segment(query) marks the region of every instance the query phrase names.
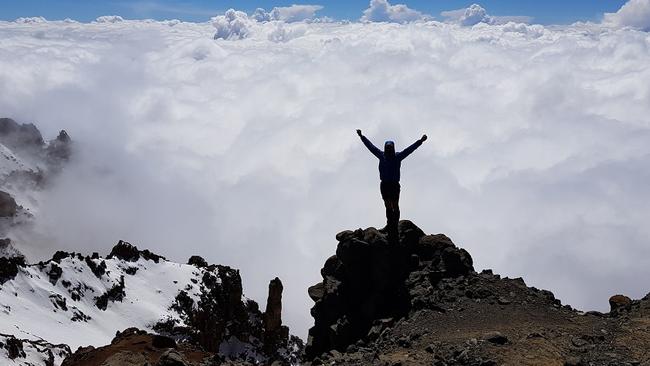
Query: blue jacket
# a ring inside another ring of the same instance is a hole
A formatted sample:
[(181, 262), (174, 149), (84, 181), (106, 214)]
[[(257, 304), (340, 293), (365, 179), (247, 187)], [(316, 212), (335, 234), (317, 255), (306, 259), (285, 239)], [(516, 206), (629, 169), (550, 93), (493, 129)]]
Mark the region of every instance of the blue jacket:
[(382, 151), (372, 144), (365, 136), (361, 136), (361, 139), (364, 144), (379, 160), (379, 164), (380, 180), (383, 182), (400, 182), (400, 173), (401, 161), (404, 159), (414, 151), (423, 143), (420, 139), (402, 151), (395, 153), (394, 157), (386, 157), (383, 151)]

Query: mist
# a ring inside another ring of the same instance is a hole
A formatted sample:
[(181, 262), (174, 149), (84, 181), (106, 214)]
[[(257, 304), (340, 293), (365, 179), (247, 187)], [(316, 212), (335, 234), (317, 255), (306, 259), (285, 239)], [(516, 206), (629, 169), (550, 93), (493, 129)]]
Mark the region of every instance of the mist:
[(245, 39), (213, 39), (215, 28), (210, 24), (143, 21), (122, 21), (113, 23), (42, 22), (31, 24), (0, 22), (0, 110), (4, 116), (36, 124), (48, 138), (65, 128), (75, 142), (73, 159), (41, 196), (32, 227), (15, 235), (20, 249), (33, 261), (49, 258), (55, 250), (108, 253), (119, 238), (183, 263), (196, 253), (210, 262), (240, 268), (246, 296), (265, 304), (268, 281), (277, 276), (284, 282), (283, 319), (301, 338), (312, 323), (307, 287), (320, 281), (320, 267), (336, 248), (335, 234), (346, 229), (385, 225), (376, 160), (363, 146), (354, 131), (358, 128), (378, 145), (391, 138), (399, 151), (426, 133), (430, 139), (402, 164), (401, 218), (412, 220), (427, 233), (444, 233), (472, 254), (476, 269), (491, 268), (505, 276), (523, 277), (528, 285), (549, 289), (565, 303), (584, 310), (606, 310), (608, 297), (618, 292), (638, 298), (650, 291), (650, 228), (647, 224), (650, 198), (650, 38), (646, 32), (597, 24), (550, 27), (520, 24), (462, 26), (431, 21), (402, 24), (376, 23), (250, 23)]

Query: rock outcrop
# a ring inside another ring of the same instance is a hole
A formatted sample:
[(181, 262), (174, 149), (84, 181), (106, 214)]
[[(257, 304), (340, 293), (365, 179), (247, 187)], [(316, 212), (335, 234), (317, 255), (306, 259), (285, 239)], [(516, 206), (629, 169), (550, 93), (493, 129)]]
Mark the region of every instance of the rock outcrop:
[(73, 146), (72, 141), (67, 133), (62, 130), (56, 138), (50, 141), (46, 142), (37, 127), (33, 124), (21, 124), (9, 118), (0, 118), (0, 238), (9, 237), (14, 239), (14, 243), (0, 248), (0, 256), (12, 255), (21, 255), (14, 245), (26, 244), (20, 242), (21, 235), (17, 232), (29, 227), (30, 223), (37, 219), (34, 214), (37, 210), (40, 197), (39, 192), (65, 167), (72, 155)]
[(0, 218), (8, 217), (12, 217), (16, 215), (18, 208), (18, 206), (15, 200), (9, 193), (0, 190)]
[(408, 285), (410, 274), (426, 277), (434, 285), (444, 278), (453, 278), (473, 272), (472, 258), (465, 250), (458, 248), (444, 235), (426, 235), (410, 221), (400, 221), (399, 226), (399, 245), (389, 244), (387, 235), (374, 228), (342, 232), (337, 235), (338, 244), (336, 254), (327, 260), (321, 272), (324, 281), (311, 287), (308, 291), (315, 304), (311, 311), (316, 323), (310, 330), (306, 353), (311, 358), (331, 350), (345, 351), (347, 347), (366, 336), (374, 324), (382, 319), (398, 319), (407, 315), (412, 309), (423, 306), (427, 301), (412, 293)]
[[(195, 256), (191, 265), (170, 262), (163, 257), (148, 250), (142, 250), (124, 241), (119, 241), (111, 250), (107, 257), (103, 258), (96, 253), (88, 256), (73, 252), (57, 251), (50, 260), (31, 265), (26, 264), (23, 257), (0, 257), (0, 332), (14, 332), (57, 342), (65, 342), (75, 347), (88, 345), (87, 334), (96, 347), (98, 335), (112, 336), (114, 331), (136, 325), (143, 330), (124, 334), (116, 342), (130, 334), (134, 336), (150, 332), (152, 346), (157, 349), (171, 348), (199, 350), (217, 364), (226, 359), (235, 360), (241, 364), (295, 363), (301, 358), (304, 347), (299, 339), (290, 335), (287, 327), (282, 324), (282, 283), (277, 277), (269, 285), (269, 300), (264, 314), (257, 303), (244, 297), (239, 270), (226, 266), (209, 264)], [(112, 345), (101, 349), (101, 354), (112, 357), (103, 359), (98, 365), (109, 361), (117, 364), (129, 358), (124, 354), (118, 356), (122, 348)], [(193, 356), (161, 351), (155, 356), (160, 365), (171, 365), (186, 356), (190, 366)], [(74, 359), (85, 365), (86, 356), (94, 348), (84, 348), (77, 352)], [(61, 325), (66, 327), (65, 333), (60, 330)]]
[(162, 366), (181, 366), (210, 365), (214, 355), (194, 347), (183, 344), (177, 345), (173, 339), (153, 334), (134, 328), (129, 328), (117, 334), (110, 344), (102, 347), (86, 347), (80, 348), (62, 362), (62, 366), (110, 366), (139, 365)]
[(263, 339), (265, 352), (272, 355), (282, 348), (286, 349), (289, 339), (289, 331), (288, 327), (282, 325), (282, 320), (281, 316), (282, 310), (282, 298), (283, 284), (277, 277), (269, 282), (269, 292), (267, 302), (266, 309), (263, 315), (263, 322), (264, 326)]
[(343, 232), (337, 235), (338, 243), (336, 254), (327, 260), (321, 272), (324, 281), (309, 288), (309, 294), (315, 302), (312, 312), (315, 322), (309, 333), (306, 365), (470, 365), (474, 366), (519, 365), (648, 365), (647, 351), (650, 347), (650, 294), (641, 300), (632, 300), (622, 295), (613, 296), (610, 300), (612, 311), (608, 313), (591, 312), (583, 313), (561, 303), (551, 292), (527, 286), (521, 278), (502, 278), (490, 270), (474, 271), (471, 257), (466, 251), (457, 247), (444, 235), (426, 235), (411, 222), (403, 221), (399, 224), (400, 238), (399, 245), (389, 245), (385, 234), (373, 228)]

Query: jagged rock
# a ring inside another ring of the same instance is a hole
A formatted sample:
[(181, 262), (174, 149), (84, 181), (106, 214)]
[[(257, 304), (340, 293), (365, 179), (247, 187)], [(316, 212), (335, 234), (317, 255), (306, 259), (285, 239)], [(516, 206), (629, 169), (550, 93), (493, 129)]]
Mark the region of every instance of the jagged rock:
[(47, 156), (52, 163), (64, 162), (70, 159), (71, 153), (71, 139), (65, 130), (61, 130), (59, 134), (55, 140), (50, 141), (47, 147)]
[(203, 268), (208, 266), (208, 264), (205, 259), (200, 256), (194, 255), (189, 258), (188, 263), (189, 265), (193, 265), (197, 267), (198, 268)]
[(26, 358), (26, 355), (23, 348), (23, 341), (19, 339), (13, 337), (8, 339), (7, 339), (4, 346), (8, 353), (9, 359), (14, 360), (17, 358)]
[(59, 280), (63, 273), (63, 272), (62, 268), (58, 266), (55, 262), (51, 262), (53, 263), (50, 263), (50, 269), (47, 273), (50, 281), (53, 285), (56, 285), (57, 281)]
[(103, 294), (95, 298), (95, 302), (97, 307), (102, 310), (106, 310), (109, 302), (122, 301), (125, 295), (124, 276), (121, 276), (119, 283), (113, 285), (112, 288)]
[(103, 260), (98, 264), (91, 258), (87, 256), (86, 255), (85, 260), (85, 261), (88, 266), (96, 277), (101, 279), (102, 277), (106, 272), (106, 264)]
[(151, 260), (157, 263), (161, 260), (166, 260), (164, 257), (153, 253), (146, 249), (141, 251), (135, 246), (125, 241), (121, 240), (112, 248), (110, 254), (106, 257), (107, 259), (118, 258), (126, 261), (130, 261), (132, 262), (136, 261), (141, 257), (147, 260)]
[(343, 231), (336, 236), (339, 241), (335, 256), (330, 257), (321, 271), (323, 282), (313, 286), (308, 290), (310, 297), (316, 302), (311, 312), (315, 319), (315, 325), (310, 329), (306, 355), (311, 358), (333, 349), (343, 352), (351, 344), (367, 336), (376, 337), (378, 329), (370, 330), (376, 320), (388, 318), (398, 319), (407, 315), (412, 308), (413, 298), (408, 287), (408, 280), (413, 271), (431, 280), (432, 285), (443, 279), (462, 276), (474, 271), (470, 254), (457, 247), (445, 235), (426, 235), (412, 222), (405, 220), (399, 223), (399, 245), (389, 244), (386, 234), (374, 228)]
[(0, 217), (12, 217), (16, 215), (18, 208), (18, 206), (15, 200), (9, 193), (0, 190)]
[(37, 148), (41, 148), (45, 143), (41, 134), (37, 127), (33, 124), (20, 124), (9, 118), (0, 118), (0, 142), (8, 146), (13, 149), (23, 149), (28, 148), (32, 149)]
[[(66, 345), (55, 345), (42, 340), (37, 340), (19, 339), (12, 335), (0, 334), (0, 360), (11, 360), (10, 364), (15, 365), (32, 365), (32, 361), (39, 360), (43, 361), (40, 365), (49, 366), (53, 366), (61, 362), (62, 358), (70, 354), (70, 348)], [(3, 356), (2, 352), (6, 353)]]
[(26, 265), (24, 257), (0, 257), (0, 285), (10, 280), (14, 279), (17, 274), (18, 274), (19, 268), (24, 267)]
[(282, 313), (282, 299), (283, 285), (279, 278), (277, 277), (269, 282), (269, 291), (266, 308), (263, 316), (264, 322), (264, 337), (263, 341), (266, 354), (272, 356), (276, 353), (279, 348), (286, 347), (289, 335), (288, 328), (282, 326), (281, 311)]
[(610, 312), (614, 314), (624, 310), (629, 310), (632, 303), (632, 300), (628, 297), (624, 295), (615, 295), (611, 297), (610, 297), (609, 301), (610, 307)]

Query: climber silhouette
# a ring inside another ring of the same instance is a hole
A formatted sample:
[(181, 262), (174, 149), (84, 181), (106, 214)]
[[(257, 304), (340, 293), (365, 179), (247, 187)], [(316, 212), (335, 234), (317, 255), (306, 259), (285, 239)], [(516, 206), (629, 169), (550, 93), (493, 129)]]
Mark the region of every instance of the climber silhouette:
[(363, 135), (361, 130), (357, 128), (357, 133), (368, 150), (379, 159), (380, 185), (380, 191), (385, 204), (387, 223), (386, 230), (388, 233), (389, 241), (396, 242), (398, 238), (398, 225), (400, 214), (399, 206), (400, 184), (400, 173), (401, 161), (414, 151), (428, 138), (425, 134), (419, 140), (400, 152), (395, 153), (395, 145), (393, 141), (385, 141), (383, 152), (375, 146)]

